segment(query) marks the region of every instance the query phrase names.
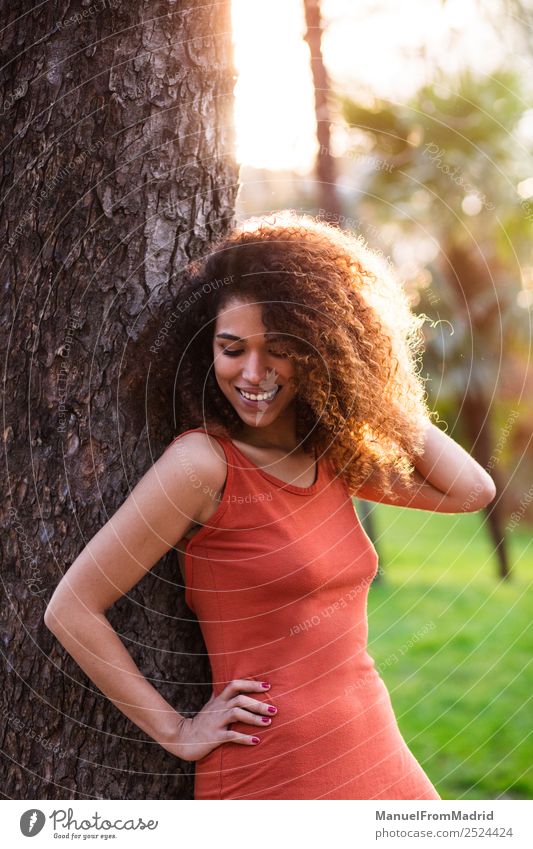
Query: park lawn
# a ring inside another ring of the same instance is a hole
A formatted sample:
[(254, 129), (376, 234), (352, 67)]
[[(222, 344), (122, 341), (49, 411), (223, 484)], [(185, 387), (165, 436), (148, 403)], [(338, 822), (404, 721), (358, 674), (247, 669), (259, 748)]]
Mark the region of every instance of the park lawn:
[(384, 573), (382, 581), (373, 583), (368, 597), (369, 651), (389, 691), (400, 729), (410, 748), (443, 799), (533, 799), (533, 742), (531, 718), (533, 714), (533, 614), (533, 531), (525, 523), (507, 534), (513, 574), (509, 582), (498, 580), (496, 559), (481, 514), (441, 514), (377, 504), (373, 506), (377, 550)]

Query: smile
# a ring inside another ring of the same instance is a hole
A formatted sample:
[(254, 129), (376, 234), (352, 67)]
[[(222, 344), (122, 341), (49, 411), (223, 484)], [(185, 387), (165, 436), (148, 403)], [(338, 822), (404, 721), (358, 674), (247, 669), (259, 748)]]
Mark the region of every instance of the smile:
[(265, 401), (270, 401), (274, 399), (281, 387), (280, 385), (277, 385), (271, 390), (258, 393), (253, 393), (247, 392), (237, 387), (236, 388), (240, 395), (247, 400), (252, 402)]

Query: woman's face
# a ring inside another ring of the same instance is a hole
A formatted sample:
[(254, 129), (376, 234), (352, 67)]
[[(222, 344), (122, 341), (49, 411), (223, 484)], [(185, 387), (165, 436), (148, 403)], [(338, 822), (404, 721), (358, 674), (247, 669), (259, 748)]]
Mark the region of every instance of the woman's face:
[(265, 426), (270, 424), (288, 409), (296, 393), (293, 380), (294, 366), (289, 358), (276, 354), (276, 338), (274, 332), (268, 334), (262, 320), (261, 305), (233, 300), (220, 309), (216, 320), (213, 339), (214, 371), (218, 386), (243, 421), (252, 426)]

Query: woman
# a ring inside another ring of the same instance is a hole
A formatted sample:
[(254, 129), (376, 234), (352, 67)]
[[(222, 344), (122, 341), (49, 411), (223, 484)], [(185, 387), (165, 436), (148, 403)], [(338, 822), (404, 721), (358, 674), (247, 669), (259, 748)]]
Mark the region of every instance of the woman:
[[(405, 294), (392, 273), (355, 237), (307, 216), (286, 212), (270, 218), (252, 220), (218, 242), (205, 260), (192, 263), (171, 316), (144, 335), (145, 354), (152, 353), (157, 385), (148, 410), (149, 419), (169, 420), (173, 402), (178, 407), (178, 434), (111, 519), (88, 544), (61, 581), (47, 609), (45, 621), (83, 669), (121, 711), (173, 755), (196, 764), (195, 799), (440, 799), (439, 794), (408, 748), (397, 725), (388, 692), (367, 651), (366, 595), (378, 568), (376, 552), (355, 514), (350, 496), (413, 508), (451, 513), (478, 511), (496, 496), (492, 479), (461, 447), (430, 422), (417, 365), (421, 319), (412, 314)], [(173, 545), (179, 550), (187, 603), (197, 615), (210, 657), (213, 683), (212, 697), (193, 718), (184, 718), (144, 678), (105, 617), (105, 611), (144, 576)], [(145, 408), (135, 373), (130, 387), (132, 411)], [(137, 377), (147, 369), (147, 358), (139, 356)]]

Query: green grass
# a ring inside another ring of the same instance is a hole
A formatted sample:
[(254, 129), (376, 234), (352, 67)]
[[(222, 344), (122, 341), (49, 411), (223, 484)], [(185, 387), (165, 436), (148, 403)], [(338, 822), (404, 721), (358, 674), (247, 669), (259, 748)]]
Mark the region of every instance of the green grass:
[(401, 732), (443, 799), (533, 799), (533, 614), (533, 532), (524, 524), (507, 535), (513, 572), (510, 581), (502, 582), (497, 578), (497, 564), (481, 513), (448, 515), (376, 505), (373, 512), (376, 529), (376, 544), (384, 574), (382, 582), (372, 584), (369, 596), (369, 652), (388, 688)]

